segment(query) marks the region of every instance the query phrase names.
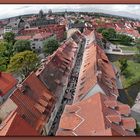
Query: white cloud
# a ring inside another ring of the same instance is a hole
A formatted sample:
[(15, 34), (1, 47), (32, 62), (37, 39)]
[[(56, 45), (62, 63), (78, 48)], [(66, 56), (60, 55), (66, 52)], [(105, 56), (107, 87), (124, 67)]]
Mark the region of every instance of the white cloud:
[(139, 4), (135, 5), (125, 4), (67, 4), (69, 5), (65, 4), (0, 4), (0, 18), (5, 18), (19, 15), (31, 13), (39, 13), (37, 12), (41, 9), (43, 9), (45, 13), (46, 12), (50, 9), (52, 9), (54, 11), (63, 11), (67, 10), (76, 11), (94, 11), (103, 12), (107, 12), (112, 14), (116, 12), (117, 14), (124, 15), (127, 13), (129, 17), (129, 13), (134, 15), (139, 15), (140, 13), (140, 6)]

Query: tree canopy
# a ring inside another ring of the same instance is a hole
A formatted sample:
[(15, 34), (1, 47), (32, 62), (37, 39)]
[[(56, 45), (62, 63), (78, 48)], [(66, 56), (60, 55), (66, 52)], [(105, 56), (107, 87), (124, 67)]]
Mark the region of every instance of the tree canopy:
[(135, 59), (139, 64), (140, 62), (140, 38), (139, 38), (135, 40), (135, 46), (137, 47), (138, 53), (137, 55), (136, 53)]
[(110, 40), (110, 35), (108, 31), (109, 30), (103, 30), (102, 33), (103, 37), (108, 40)]
[(6, 32), (4, 35), (4, 39), (6, 42), (10, 42), (14, 43), (15, 39), (15, 34), (12, 32)]
[(16, 52), (17, 53), (18, 52), (22, 52), (26, 50), (31, 50), (30, 43), (30, 41), (28, 40), (19, 40), (17, 41), (16, 41), (13, 47), (15, 53)]
[(118, 33), (114, 30), (116, 29), (110, 28), (105, 28), (107, 29), (103, 28), (98, 28), (97, 32), (98, 30), (98, 32), (102, 33), (102, 35), (106, 40), (111, 41), (116, 41), (120, 44), (125, 45), (131, 45), (132, 41), (133, 43), (133, 38), (130, 36), (124, 34)]
[(119, 60), (121, 73), (123, 73), (126, 69), (128, 65), (127, 60), (128, 59), (121, 59)]
[(6, 65), (5, 66), (7, 65), (8, 58), (3, 56), (0, 56), (0, 66)]
[(0, 41), (0, 56), (4, 54), (7, 49), (5, 43), (6, 42)]
[(116, 36), (118, 37), (116, 37), (119, 42), (124, 45), (129, 45), (133, 42), (133, 38), (127, 35), (123, 34), (117, 34)]
[(105, 28), (101, 28), (103, 27), (99, 28), (98, 27), (97, 32), (102, 33), (103, 30), (105, 30)]
[(38, 60), (38, 58), (36, 54), (31, 51), (23, 51), (25, 52), (21, 52), (16, 54), (12, 57), (11, 56), (10, 63), (8, 66), (8, 71), (11, 72), (18, 74), (20, 74), (24, 76), (26, 76), (36, 67)]
[(53, 37), (48, 39), (44, 42), (44, 52), (48, 54), (52, 54), (56, 49), (57, 51), (57, 49), (59, 46), (59, 42)]
[[(106, 29), (100, 29), (102, 30), (102, 34), (105, 39), (110, 40), (117, 38), (116, 37), (116, 32), (113, 28), (110, 28)], [(99, 31), (100, 31), (100, 30), (99, 29)]]
[(10, 57), (11, 53), (10, 55), (11, 52), (9, 51), (12, 51), (12, 47), (10, 50), (10, 46), (8, 50), (8, 47), (9, 43), (2, 41), (0, 41), (0, 71), (5, 71), (9, 62)]

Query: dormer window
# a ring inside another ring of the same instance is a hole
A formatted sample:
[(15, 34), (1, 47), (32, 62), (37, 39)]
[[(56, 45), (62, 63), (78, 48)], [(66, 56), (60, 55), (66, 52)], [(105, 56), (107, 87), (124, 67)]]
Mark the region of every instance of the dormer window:
[(25, 117), (24, 113), (21, 117), (24, 119), (26, 119), (26, 115)]

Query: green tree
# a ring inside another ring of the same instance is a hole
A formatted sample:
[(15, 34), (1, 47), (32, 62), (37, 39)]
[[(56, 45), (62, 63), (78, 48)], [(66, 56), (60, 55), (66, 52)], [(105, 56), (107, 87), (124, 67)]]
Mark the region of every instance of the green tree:
[(136, 39), (135, 43), (135, 47), (136, 46), (138, 50), (138, 54), (135, 55), (135, 58), (138, 63), (140, 63), (140, 39)]
[(4, 57), (0, 56), (0, 66), (4, 65), (7, 66), (8, 64), (7, 60), (8, 62), (8, 58), (3, 56)]
[(119, 60), (121, 73), (123, 74), (123, 73), (126, 69), (128, 66), (127, 59), (121, 59)]
[(102, 34), (102, 35), (106, 40), (111, 41), (115, 40), (116, 41), (120, 44), (127, 45), (131, 45), (132, 41), (133, 43), (133, 38), (129, 36), (124, 34), (116, 33), (115, 29), (111, 28), (106, 29), (100, 28), (96, 31), (103, 33)]
[(0, 56), (3, 56), (5, 52), (7, 49), (5, 43), (6, 42), (0, 41)]
[(100, 29), (99, 31), (102, 31), (102, 34), (105, 39), (110, 40), (117, 38), (116, 37), (116, 33), (115, 29), (111, 28), (107, 28), (109, 29), (102, 29), (104, 30)]
[(133, 38), (127, 35), (122, 34), (118, 33), (117, 35), (116, 33), (116, 39), (121, 43), (119, 44), (127, 45), (131, 45), (132, 41), (133, 43)]
[(102, 33), (103, 29), (104, 30), (106, 29), (102, 27), (100, 28), (99, 29), (98, 27), (97, 32)]
[(110, 40), (110, 35), (108, 31), (109, 30), (103, 30), (102, 33), (102, 35), (105, 39)]
[(121, 42), (125, 45), (127, 45), (131, 44), (132, 40), (133, 40), (130, 36), (124, 35), (122, 35), (122, 39)]
[(136, 129), (134, 131), (136, 134), (140, 134), (140, 125), (139, 127), (137, 120), (136, 122)]
[(0, 71), (5, 71), (7, 67), (8, 63), (8, 57), (6, 55), (7, 50), (6, 43), (7, 42), (0, 41)]
[(140, 54), (140, 38), (138, 39), (136, 39), (135, 44), (135, 45), (137, 48)]
[(59, 43), (56, 39), (56, 38), (53, 37), (48, 39), (44, 42), (44, 52), (48, 54), (52, 54), (56, 49), (57, 51), (58, 46), (59, 48)]
[(31, 48), (30, 41), (26, 40), (20, 40), (16, 41), (13, 47), (13, 50), (16, 54), (18, 52), (22, 52), (26, 50), (31, 50)]
[(116, 38), (116, 33), (115, 29), (111, 28), (109, 28), (108, 31), (110, 35), (111, 40), (112, 39)]
[(7, 57), (7, 63), (11, 62), (10, 61), (10, 57), (13, 56), (13, 43), (9, 42), (10, 43), (5, 42), (6, 50), (4, 54), (5, 57)]
[(4, 35), (4, 40), (9, 43), (9, 42), (14, 43), (15, 39), (15, 34), (12, 32), (6, 32)]
[(8, 66), (8, 72), (11, 72), (22, 75), (24, 77), (25, 75), (25, 77), (33, 70), (34, 70), (37, 65), (38, 61), (38, 58), (36, 54), (31, 51), (23, 51), (25, 52), (21, 52), (16, 54), (12, 57), (11, 56), (10, 63)]

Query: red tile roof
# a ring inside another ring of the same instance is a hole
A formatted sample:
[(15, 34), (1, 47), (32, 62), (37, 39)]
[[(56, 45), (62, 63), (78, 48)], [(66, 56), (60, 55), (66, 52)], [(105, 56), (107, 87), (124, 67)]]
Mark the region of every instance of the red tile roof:
[[(79, 136), (84, 135), (88, 136), (90, 135), (94, 136), (100, 135), (98, 136), (105, 135), (120, 135), (124, 136), (135, 135), (133, 131), (135, 127), (135, 122), (132, 118), (126, 117), (126, 120), (132, 125), (131, 129), (126, 128), (122, 123), (122, 118), (130, 114), (130, 109), (128, 105), (125, 105), (117, 101), (118, 93), (116, 84), (115, 73), (112, 66), (104, 52), (100, 47), (95, 44), (97, 43), (92, 43), (86, 47), (83, 56), (82, 63), (79, 75), (73, 104), (71, 105), (66, 105), (65, 109), (61, 117), (59, 127), (57, 131), (57, 135), (72, 135)], [(133, 124), (132, 121), (130, 121), (133, 120)]]
[(118, 123), (121, 122), (121, 116), (119, 115), (108, 115), (107, 118), (110, 122)]
[(54, 107), (55, 103), (55, 98), (52, 94), (38, 78), (33, 71), (25, 80), (21, 85), (18, 85), (18, 87), (14, 92), (10, 98), (16, 103), (18, 107), (17, 110), (18, 114), (19, 114), (24, 117), (27, 122), (40, 133), (45, 124), (48, 120)]
[(132, 118), (122, 118), (122, 124), (125, 129), (131, 130), (132, 128), (132, 130), (136, 128), (136, 123), (134, 119)]
[(28, 40), (32, 39), (32, 36), (18, 36), (14, 39), (19, 40)]
[(117, 27), (115, 27), (116, 31), (121, 32), (119, 33), (123, 33), (134, 36), (134, 37), (138, 37), (139, 39), (140, 35), (139, 32), (133, 28), (131, 27), (127, 28), (127, 27), (123, 25), (124, 26), (120, 26), (118, 23), (114, 25)]
[(107, 95), (110, 96), (115, 96), (113, 97), (117, 98), (119, 94), (118, 95), (118, 91), (116, 83), (116, 78), (115, 73), (113, 69), (112, 65), (109, 61), (106, 55), (105, 56), (105, 52), (98, 46), (97, 47), (97, 68), (100, 73), (101, 71), (101, 74), (98, 74), (98, 82), (99, 84)]
[(104, 102), (107, 107), (113, 108), (117, 107), (117, 101), (115, 100), (108, 100)]
[(38, 33), (33, 36), (33, 39), (46, 39), (52, 35), (52, 33), (48, 32), (41, 32), (43, 33)]
[[(55, 53), (54, 51), (54, 53), (46, 63), (45, 64), (43, 69), (42, 67), (42, 70), (36, 72), (39, 76), (40, 79), (45, 83), (49, 90), (50, 90), (54, 93), (59, 97), (59, 95), (57, 95), (62, 93), (57, 89), (61, 90), (66, 83), (68, 76), (70, 73), (74, 63), (74, 58), (77, 52), (78, 46), (74, 41), (70, 39), (59, 47)], [(58, 94), (55, 93), (57, 92)]]
[[(123, 122), (123, 118), (120, 114), (116, 109), (112, 109), (109, 107), (105, 106), (105, 102), (109, 101), (110, 100), (107, 96), (100, 93), (96, 93), (90, 97), (79, 102), (77, 102), (71, 105), (66, 105), (64, 112), (61, 118), (58, 130), (56, 135), (63, 136), (67, 135), (71, 135), (71, 133), (76, 136), (83, 136), (81, 135), (88, 136), (94, 136), (99, 135), (97, 136), (105, 135), (110, 136), (114, 134), (115, 131), (118, 135), (134, 135), (134, 133), (129, 129), (134, 129), (135, 127), (135, 123), (134, 119), (130, 118), (125, 118), (130, 125), (131, 127), (127, 127)], [(124, 124), (118, 124), (122, 122)], [(98, 121), (98, 125), (97, 123)]]
[(22, 30), (18, 33), (21, 35), (34, 35), (40, 33), (46, 33), (47, 32), (48, 33), (49, 32), (53, 34), (56, 34), (57, 39), (60, 40), (64, 38), (65, 26), (66, 25), (53, 24), (55, 25), (51, 24), (53, 25), (49, 25), (45, 27), (37, 28), (39, 27), (35, 28), (31, 28)]
[(15, 112), (11, 112), (9, 116), (0, 124), (0, 136), (26, 136), (24, 135), (29, 136), (36, 136), (40, 135), (36, 132), (36, 130), (31, 127), (26, 121), (19, 116), (17, 112), (13, 111)]
[(121, 114), (125, 115), (129, 115), (131, 111), (128, 105), (120, 103), (119, 102), (117, 109)]
[(73, 98), (75, 98), (74, 101), (75, 102), (82, 96), (89, 92), (90, 89), (91, 91), (91, 88), (95, 85), (97, 81), (96, 72), (96, 47), (92, 46), (88, 46), (85, 50), (84, 52), (82, 66), (81, 64), (81, 69), (79, 75), (76, 91), (76, 96)]
[(0, 91), (0, 96), (3, 96), (14, 87), (17, 83), (17, 81), (11, 74), (3, 72), (0, 72), (0, 87), (1, 93)]
[(75, 97), (74, 98), (74, 102), (76, 102), (82, 98), (82, 97), (86, 96), (88, 92), (92, 89), (98, 84), (107, 95), (112, 96), (115, 98), (118, 96), (118, 92), (116, 84), (115, 75), (112, 66), (104, 52), (101, 48), (94, 43), (93, 43), (86, 47), (84, 52), (83, 59), (80, 72), (79, 75), (76, 91)]
[[(24, 30), (29, 31), (38, 30), (40, 28), (37, 27), (33, 27), (35, 28), (30, 28), (24, 29)], [(23, 30), (22, 30), (22, 31), (23, 31)]]
[(73, 36), (71, 36), (74, 41), (78, 44), (80, 41), (81, 43), (81, 39), (83, 39), (83, 35), (79, 32), (81, 31), (77, 31), (73, 34), (71, 35)]
[[(105, 130), (104, 119), (104, 118), (101, 111), (100, 94), (97, 94), (93, 96), (92, 97), (82, 101), (74, 104), (69, 107), (69, 105), (66, 106), (63, 114), (61, 118), (57, 135), (61, 136), (61, 132), (65, 131), (65, 134), (63, 135), (67, 134), (68, 131), (66, 131), (67, 129), (73, 133), (75, 135), (94, 135), (94, 132), (98, 133), (98, 131)], [(72, 108), (75, 107), (77, 108), (72, 112), (68, 110)], [(75, 118), (74, 122), (73, 119), (71, 120), (70, 118)], [(72, 123), (73, 127), (70, 127)], [(92, 99), (95, 98), (94, 100)], [(97, 124), (98, 121), (98, 126)]]

